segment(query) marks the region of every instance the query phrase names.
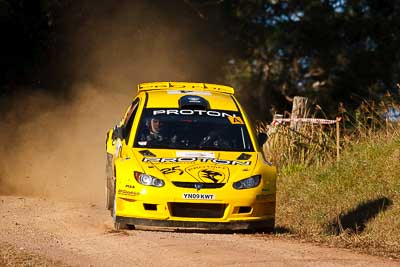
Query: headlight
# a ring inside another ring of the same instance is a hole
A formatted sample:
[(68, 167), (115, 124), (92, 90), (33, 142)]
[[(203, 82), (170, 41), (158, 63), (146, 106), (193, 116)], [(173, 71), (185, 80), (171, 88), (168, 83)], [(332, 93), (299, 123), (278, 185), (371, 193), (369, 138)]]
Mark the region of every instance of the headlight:
[(237, 182), (233, 183), (233, 187), (238, 190), (243, 189), (253, 188), (259, 185), (259, 184), (261, 180), (261, 175), (257, 175), (241, 180)]
[(160, 179), (154, 177), (150, 175), (144, 173), (138, 172), (135, 171), (134, 174), (136, 180), (141, 184), (149, 186), (162, 187), (165, 185), (164, 181)]

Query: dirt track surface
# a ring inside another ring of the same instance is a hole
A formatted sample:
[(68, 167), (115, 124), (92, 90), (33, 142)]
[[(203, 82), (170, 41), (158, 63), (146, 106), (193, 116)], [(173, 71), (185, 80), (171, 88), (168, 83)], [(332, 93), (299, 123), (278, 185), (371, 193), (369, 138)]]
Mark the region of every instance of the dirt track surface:
[(115, 232), (112, 227), (112, 222), (108, 212), (101, 207), (89, 203), (65, 202), (34, 198), (0, 196), (0, 243), (9, 243), (22, 250), (37, 254), (52, 260), (75, 266), (219, 266), (223, 265), (232, 266), (361, 266), (400, 266), (400, 263), (377, 257), (356, 254), (349, 251), (322, 247), (285, 240), (269, 235), (206, 233), (199, 233), (137, 230)]

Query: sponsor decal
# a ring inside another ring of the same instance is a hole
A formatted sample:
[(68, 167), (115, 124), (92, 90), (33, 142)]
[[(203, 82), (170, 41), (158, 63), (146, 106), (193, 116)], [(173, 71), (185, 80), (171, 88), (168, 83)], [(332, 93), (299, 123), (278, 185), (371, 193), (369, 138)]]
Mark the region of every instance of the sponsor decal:
[(224, 175), (222, 173), (215, 171), (207, 169), (206, 169), (199, 171), (199, 177), (202, 178), (209, 179), (216, 183), (218, 182), (220, 178), (224, 178)]
[(181, 109), (160, 109), (158, 110), (153, 110), (153, 114), (154, 116), (159, 115), (182, 115), (186, 116), (195, 115), (203, 116), (216, 117), (220, 117), (225, 118), (229, 117), (233, 117), (237, 116), (234, 114), (230, 114), (225, 112), (214, 110), (201, 110)]
[(163, 174), (172, 174), (178, 172), (179, 175), (181, 175), (185, 172), (179, 168), (181, 167), (179, 166), (175, 166), (171, 168), (164, 168), (160, 170)]
[(177, 157), (186, 157), (193, 158), (191, 157), (204, 158), (215, 158), (214, 152), (200, 152), (182, 151), (177, 151), (176, 154)]
[(135, 188), (135, 186), (133, 185), (126, 184), (125, 187), (128, 188)]
[(202, 200), (214, 200), (215, 198), (215, 194), (211, 194), (193, 193), (183, 193), (183, 199), (187, 199)]
[(168, 90), (167, 93), (170, 94), (187, 94), (204, 95), (208, 95), (208, 96), (212, 95), (211, 92), (203, 91), (198, 91), (182, 90)]
[(218, 165), (230, 165), (247, 166), (251, 165), (251, 161), (246, 161), (228, 160), (224, 160), (211, 158), (191, 157), (187, 157), (167, 158), (148, 158), (144, 157), (141, 162), (162, 163), (191, 163), (199, 161), (203, 163), (214, 163)]
[(119, 189), (118, 192), (119, 195), (136, 196), (141, 194), (138, 192), (134, 192), (122, 189)]
[(231, 117), (228, 117), (229, 122), (232, 124), (236, 124), (243, 125), (244, 123), (241, 117), (229, 116)]
[(228, 180), (230, 175), (229, 168), (226, 166), (222, 165), (200, 164), (199, 164), (185, 168), (185, 171), (190, 174), (193, 178), (200, 182), (205, 183), (213, 182), (216, 183), (226, 183)]

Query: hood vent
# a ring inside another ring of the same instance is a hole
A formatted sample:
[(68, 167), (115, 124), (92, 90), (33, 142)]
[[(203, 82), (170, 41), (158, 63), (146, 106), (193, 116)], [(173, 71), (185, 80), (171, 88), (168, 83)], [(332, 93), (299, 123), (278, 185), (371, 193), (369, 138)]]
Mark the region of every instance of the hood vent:
[(251, 155), (249, 154), (243, 153), (236, 159), (239, 160), (247, 160), (251, 158)]
[(140, 154), (144, 156), (151, 157), (156, 157), (156, 155), (150, 151), (148, 150), (142, 150), (138, 152), (140, 153)]

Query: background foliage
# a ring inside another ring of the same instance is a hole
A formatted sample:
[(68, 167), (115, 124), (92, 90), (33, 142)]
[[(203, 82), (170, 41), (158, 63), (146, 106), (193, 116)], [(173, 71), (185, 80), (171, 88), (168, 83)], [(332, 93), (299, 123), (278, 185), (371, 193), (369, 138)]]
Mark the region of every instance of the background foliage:
[[(229, 69), (229, 77), (238, 87), (247, 89), (244, 93), (250, 99), (265, 109), (273, 105), (278, 109), (283, 108), (294, 95), (308, 96), (315, 102), (332, 112), (337, 111), (338, 103), (342, 102), (350, 106), (357, 106), (363, 98), (376, 99), (387, 91), (395, 92), (399, 74), (399, 54), (400, 22), (399, 17), (400, 3), (396, 1), (365, 0), (361, 1), (341, 0), (317, 0), (307, 1), (301, 0), (285, 1), (233, 1), (231, 8), (232, 15), (239, 21), (233, 31), (238, 33), (245, 49), (243, 54), (235, 58)], [(262, 110), (264, 115), (268, 110)]]
[[(19, 85), (43, 88), (52, 92), (63, 92), (77, 79), (76, 66), (80, 65), (90, 51), (90, 39), (80, 46), (77, 54), (76, 35), (85, 26), (109, 19), (119, 10), (158, 10), (166, 17), (159, 19), (150, 15), (143, 19), (131, 19), (125, 24), (134, 29), (158, 32), (158, 24), (166, 23), (171, 32), (190, 27), (193, 41), (212, 47), (216, 53), (199, 55), (199, 51), (187, 49), (190, 53), (177, 53), (176, 57), (192, 57), (207, 71), (187, 77), (187, 79), (228, 83), (237, 88), (243, 101), (257, 105), (249, 105), (250, 113), (259, 119), (270, 118), (272, 112), (287, 110), (294, 95), (307, 96), (331, 113), (336, 113), (339, 102), (348, 107), (356, 107), (364, 99), (378, 99), (386, 92), (396, 93), (400, 70), (399, 61), (400, 29), (400, 5), (399, 1), (379, 0), (258, 0), (245, 1), (229, 0), (202, 1), (198, 0), (146, 1), (97, 1), (89, 0), (77, 1), (37, 0), (0, 0), (0, 26), (2, 38), (0, 54), (0, 91), (3, 96), (9, 94)], [(89, 71), (80, 75), (79, 79), (90, 79)], [(98, 35), (107, 34), (99, 29)], [(155, 40), (145, 40), (151, 43)]]

